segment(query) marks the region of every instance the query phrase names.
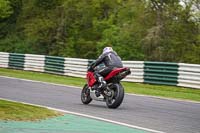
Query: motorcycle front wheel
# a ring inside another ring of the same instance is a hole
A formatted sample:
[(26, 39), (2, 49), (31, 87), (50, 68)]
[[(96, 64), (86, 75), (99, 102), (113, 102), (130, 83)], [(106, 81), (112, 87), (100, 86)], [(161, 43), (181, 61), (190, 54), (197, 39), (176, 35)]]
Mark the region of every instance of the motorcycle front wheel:
[(81, 100), (83, 104), (89, 104), (92, 100), (92, 98), (90, 96), (90, 91), (88, 85), (86, 84), (83, 88), (81, 92)]
[(107, 108), (112, 108), (114, 109), (120, 106), (123, 100), (124, 96), (124, 90), (123, 86), (119, 83), (116, 83), (112, 85), (108, 88), (110, 88), (109, 91), (111, 92), (111, 96), (108, 96), (106, 99), (106, 105), (109, 107)]

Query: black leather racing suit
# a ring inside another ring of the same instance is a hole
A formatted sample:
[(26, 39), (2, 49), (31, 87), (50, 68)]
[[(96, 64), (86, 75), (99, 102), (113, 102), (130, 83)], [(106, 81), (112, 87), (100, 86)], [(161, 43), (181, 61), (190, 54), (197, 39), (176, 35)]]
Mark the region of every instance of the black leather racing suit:
[(104, 77), (110, 73), (114, 68), (122, 68), (123, 66), (121, 59), (117, 54), (116, 52), (112, 51), (108, 52), (107, 52), (99, 56), (99, 57), (96, 61), (92, 66), (93, 68), (97, 66), (102, 63), (104, 63), (105, 67), (103, 67), (95, 71), (95, 72), (98, 77), (98, 73), (99, 74)]

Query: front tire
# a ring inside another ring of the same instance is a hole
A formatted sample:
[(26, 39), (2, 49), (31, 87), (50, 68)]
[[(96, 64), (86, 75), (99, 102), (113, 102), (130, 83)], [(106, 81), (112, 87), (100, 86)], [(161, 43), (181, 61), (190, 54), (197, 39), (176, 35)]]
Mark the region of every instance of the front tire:
[(92, 98), (90, 96), (90, 91), (88, 85), (86, 84), (83, 88), (81, 92), (81, 100), (83, 104), (89, 104), (92, 100)]
[(123, 86), (119, 83), (115, 83), (117, 84), (113, 84), (110, 88), (112, 95), (106, 98), (106, 105), (109, 107), (107, 108), (112, 108), (114, 109), (120, 106), (123, 100), (124, 96), (124, 90)]

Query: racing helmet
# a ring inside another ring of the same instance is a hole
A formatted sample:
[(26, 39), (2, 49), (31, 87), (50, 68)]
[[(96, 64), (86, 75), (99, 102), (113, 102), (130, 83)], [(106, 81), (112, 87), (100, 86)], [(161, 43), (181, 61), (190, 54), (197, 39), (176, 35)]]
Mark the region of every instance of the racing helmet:
[(108, 52), (113, 51), (112, 47), (105, 47), (103, 50), (103, 54)]

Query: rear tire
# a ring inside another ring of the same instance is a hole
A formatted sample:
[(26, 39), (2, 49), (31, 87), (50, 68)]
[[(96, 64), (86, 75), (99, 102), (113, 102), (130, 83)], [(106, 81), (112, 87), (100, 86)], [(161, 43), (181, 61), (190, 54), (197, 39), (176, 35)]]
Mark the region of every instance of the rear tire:
[(106, 100), (106, 104), (108, 107), (109, 108), (115, 109), (116, 108), (120, 106), (123, 100), (124, 96), (124, 90), (123, 86), (119, 83), (115, 83), (117, 84), (113, 84), (111, 87), (111, 90), (113, 94), (111, 97), (107, 97)]
[(88, 85), (86, 84), (83, 88), (81, 92), (81, 100), (83, 104), (89, 104), (92, 100), (92, 98), (90, 96), (90, 91)]

